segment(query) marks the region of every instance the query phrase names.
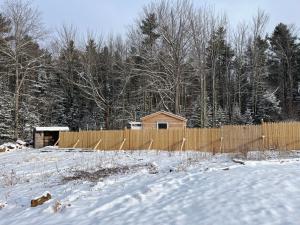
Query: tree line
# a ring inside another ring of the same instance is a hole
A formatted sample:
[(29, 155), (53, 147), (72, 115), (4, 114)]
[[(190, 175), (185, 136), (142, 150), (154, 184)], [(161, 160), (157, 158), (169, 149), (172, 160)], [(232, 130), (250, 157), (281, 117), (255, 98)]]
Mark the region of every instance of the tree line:
[(79, 41), (79, 34), (72, 25), (63, 25), (51, 38), (42, 22), (40, 13), (29, 1), (15, 0), (7, 0), (1, 8), (0, 19), (0, 87), (2, 91), (0, 98), (0, 128), (1, 140), (29, 137), (34, 126), (69, 126), (72, 130), (87, 129), (121, 129), (130, 121), (135, 121), (146, 115), (159, 110), (169, 111), (187, 117), (189, 127), (214, 127), (226, 124), (254, 124), (262, 121), (299, 120), (298, 99), (300, 103), (300, 45), (295, 26), (279, 23), (270, 34), (265, 33), (269, 17), (264, 11), (258, 10), (250, 21), (241, 23), (234, 27), (230, 27), (226, 15), (217, 13), (211, 6), (196, 7), (189, 1), (157, 1), (144, 7), (142, 14), (129, 29), (126, 37), (112, 35), (107, 38), (97, 36), (91, 32), (85, 35), (84, 41)]

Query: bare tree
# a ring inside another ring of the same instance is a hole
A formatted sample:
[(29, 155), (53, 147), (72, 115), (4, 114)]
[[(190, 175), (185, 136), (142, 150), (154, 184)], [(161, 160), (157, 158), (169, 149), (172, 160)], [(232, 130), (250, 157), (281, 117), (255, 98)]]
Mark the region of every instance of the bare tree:
[(208, 43), (216, 26), (218, 19), (212, 7), (204, 7), (203, 8), (197, 9), (194, 13), (190, 15), (189, 20), (191, 32), (191, 51), (192, 65), (195, 71), (195, 78), (200, 85), (196, 90), (199, 101), (195, 104), (199, 105), (200, 111), (199, 120), (197, 123), (199, 126), (204, 127), (208, 126), (208, 107), (207, 102), (208, 98), (207, 89), (207, 71), (206, 60)]
[(166, 99), (171, 103), (170, 105), (174, 113), (178, 114), (181, 110), (183, 96), (182, 94), (188, 73), (187, 61), (190, 48), (190, 40), (191, 38), (189, 22), (189, 17), (192, 12), (192, 4), (188, 1), (182, 1), (178, 0), (173, 4), (169, 1), (162, 1), (155, 6), (155, 12), (157, 16), (159, 25), (158, 30), (161, 42), (160, 43), (161, 53), (158, 59), (162, 69), (161, 76), (165, 80), (164, 84), (166, 84), (164, 89), (160, 93), (161, 99)]
[(246, 85), (246, 75), (245, 71), (246, 59), (247, 44), (248, 34), (248, 27), (245, 23), (242, 23), (238, 24), (237, 29), (234, 34), (234, 40), (233, 40), (236, 59), (235, 60), (235, 77), (234, 100), (237, 104), (238, 109), (241, 110), (242, 108), (242, 97), (244, 93), (245, 95)]
[(263, 36), (265, 33), (265, 29), (269, 19), (268, 15), (263, 11), (259, 9), (256, 16), (253, 17), (252, 21), (250, 38), (249, 42), (250, 58), (250, 65), (249, 69), (250, 75), (251, 95), (251, 99), (252, 103), (251, 110), (256, 115), (259, 100), (259, 96), (262, 96), (263, 92), (264, 80), (267, 75), (267, 67), (265, 57), (265, 49), (267, 48), (264, 43)]
[(31, 54), (32, 45), (45, 36), (45, 31), (42, 24), (39, 11), (33, 7), (29, 1), (13, 0), (9, 0), (4, 3), (3, 14), (9, 19), (11, 28), (10, 34), (11, 38), (7, 41), (7, 45), (0, 49), (1, 53), (7, 57), (12, 66), (10, 69), (10, 75), (14, 77), (15, 83), (14, 103), (15, 121), (15, 131), (14, 133), (16, 139), (19, 135), (19, 119), (20, 99), (25, 82), (28, 79), (41, 67), (40, 61), (44, 54)]
[[(131, 63), (132, 73), (131, 77), (133, 81), (137, 81), (142, 85), (136, 88), (137, 95), (143, 96), (138, 102), (142, 101), (141, 106), (144, 111), (151, 112), (153, 107), (157, 110), (162, 109), (176, 113), (183, 113), (183, 109), (186, 96), (185, 93), (186, 91), (187, 77), (191, 72), (188, 64), (188, 60), (191, 44), (190, 40), (191, 36), (189, 26), (189, 17), (192, 12), (192, 4), (188, 1), (183, 1), (179, 0), (174, 3), (170, 1), (162, 1), (153, 3), (144, 8), (143, 17), (137, 21), (137, 28), (132, 29), (129, 37), (131, 46), (133, 50)], [(154, 107), (151, 102), (155, 103)]]
[[(206, 60), (208, 73), (210, 94), (211, 117), (212, 125), (213, 126), (219, 125), (218, 117), (218, 111), (225, 109), (229, 102), (226, 98), (228, 94), (229, 80), (230, 72), (228, 67), (230, 63), (229, 51), (229, 47), (228, 42), (226, 39), (227, 35), (227, 19), (226, 15), (222, 15), (216, 20), (212, 22), (210, 27), (211, 31), (210, 33), (211, 35), (208, 43), (208, 47)], [(220, 108), (221, 105), (224, 108)]]

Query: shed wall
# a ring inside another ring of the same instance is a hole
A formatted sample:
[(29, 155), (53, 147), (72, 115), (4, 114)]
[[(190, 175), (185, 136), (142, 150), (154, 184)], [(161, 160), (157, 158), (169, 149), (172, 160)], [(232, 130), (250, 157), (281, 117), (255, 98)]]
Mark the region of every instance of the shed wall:
[(34, 148), (40, 148), (44, 147), (44, 133), (42, 132), (35, 132), (34, 135)]
[(159, 115), (144, 119), (142, 122), (142, 125), (143, 129), (157, 129), (157, 122), (166, 122), (168, 123), (168, 127), (169, 129), (176, 128), (185, 128), (186, 126), (186, 122), (176, 118), (163, 114), (159, 114)]

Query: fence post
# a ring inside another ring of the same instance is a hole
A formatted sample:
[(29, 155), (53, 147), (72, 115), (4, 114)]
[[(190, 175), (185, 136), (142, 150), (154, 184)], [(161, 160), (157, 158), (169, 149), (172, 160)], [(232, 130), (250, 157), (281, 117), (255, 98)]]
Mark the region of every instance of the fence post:
[(262, 149), (264, 152), (265, 148), (265, 134), (264, 127), (264, 123), (263, 119), (261, 119), (261, 123), (262, 133), (262, 137), (261, 135), (262, 139)]
[(125, 137), (119, 149), (120, 150), (122, 150), (124, 144), (126, 140), (126, 139)]
[(60, 136), (56, 142), (55, 142), (54, 146), (57, 146), (58, 142), (59, 144), (60, 138)]
[(170, 129), (165, 130), (167, 131), (167, 141), (168, 145), (167, 143), (168, 147), (168, 151), (172, 150), (171, 149), (170, 144)]
[(152, 150), (151, 149), (153, 143), (153, 139), (151, 139), (148, 149), (148, 150)]
[(183, 138), (180, 150), (182, 152), (186, 139), (187, 138)]
[(220, 139), (220, 153), (223, 153), (223, 138), (224, 140), (223, 133), (223, 127), (221, 123), (220, 124), (220, 134), (221, 132)]
[(124, 139), (123, 140), (121, 146), (120, 145), (119, 149), (121, 148), (123, 150), (131, 150), (130, 147), (130, 133), (131, 129), (127, 129), (127, 126), (126, 128), (125, 126), (123, 130), (120, 130), (118, 131), (123, 134), (120, 134), (120, 137)]
[(101, 137), (100, 139), (97, 143), (93, 149), (94, 150), (96, 150), (101, 142), (102, 142), (102, 141)]
[(80, 140), (79, 138), (74, 145), (73, 144), (72, 148), (76, 148), (76, 147), (78, 144)]

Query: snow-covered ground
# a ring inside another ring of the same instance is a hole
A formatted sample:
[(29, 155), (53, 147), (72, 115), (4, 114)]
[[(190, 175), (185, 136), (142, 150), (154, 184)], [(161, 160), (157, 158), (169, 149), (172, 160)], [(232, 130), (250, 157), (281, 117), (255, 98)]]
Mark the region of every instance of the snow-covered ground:
[[(150, 151), (130, 152), (89, 152), (61, 150), (46, 148), (39, 150), (23, 150), (11, 152), (0, 153), (0, 225), (55, 224), (63, 225), (78, 224), (82, 225), (90, 224), (211, 224), (299, 224), (300, 218), (300, 162), (298, 158), (274, 159), (266, 161), (246, 161), (245, 165), (234, 163), (228, 155), (211, 156), (207, 154), (191, 152), (181, 153), (174, 153)], [(34, 208), (30, 207), (30, 201), (34, 198), (41, 195), (47, 191), (52, 195), (52, 199), (41, 205)]]
[(26, 146), (26, 142), (25, 142), (21, 140), (18, 140), (14, 143), (5, 143), (1, 145), (0, 146), (0, 153), (3, 152), (13, 151), (22, 149), (26, 149), (27, 148)]

